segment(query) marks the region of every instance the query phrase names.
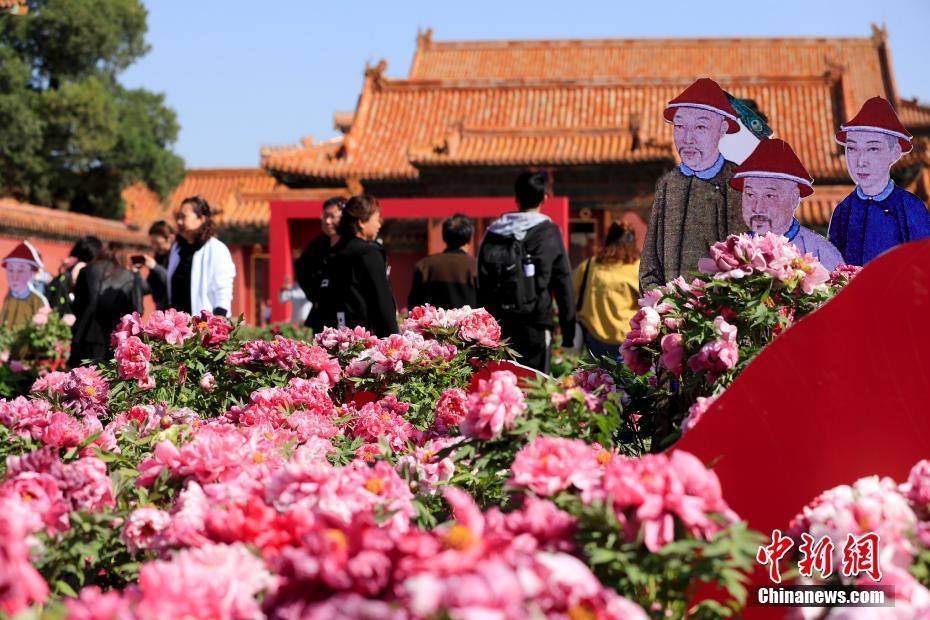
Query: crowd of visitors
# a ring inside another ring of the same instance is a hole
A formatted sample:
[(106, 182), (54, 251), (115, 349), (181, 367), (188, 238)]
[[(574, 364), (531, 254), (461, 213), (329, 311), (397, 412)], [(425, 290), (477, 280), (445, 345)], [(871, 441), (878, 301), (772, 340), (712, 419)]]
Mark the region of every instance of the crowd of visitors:
[[(732, 234), (780, 234), (832, 270), (841, 264), (862, 265), (900, 243), (930, 236), (930, 215), (923, 201), (893, 183), (889, 170), (911, 147), (911, 137), (886, 99), (874, 97), (836, 134), (856, 189), (835, 208), (827, 239), (800, 224), (794, 215), (802, 200), (814, 193), (814, 181), (788, 142), (765, 138), (739, 166), (720, 153), (720, 139), (739, 130), (738, 115), (727, 94), (712, 80), (704, 77), (687, 88), (666, 106), (663, 119), (670, 124), (681, 163), (659, 179), (644, 244), (640, 246), (629, 223), (611, 223), (596, 252), (572, 269), (561, 230), (541, 209), (551, 191), (552, 181), (546, 172), (524, 172), (514, 184), (515, 211), (501, 215), (475, 244), (475, 221), (463, 214), (452, 215), (441, 224), (445, 250), (416, 262), (407, 305), (447, 308), (484, 306), (499, 321), (503, 335), (528, 367), (548, 372), (552, 331), (558, 326), (564, 347), (571, 347), (577, 338), (592, 355), (616, 357), (643, 292), (694, 270), (713, 244)], [(236, 270), (228, 247), (216, 237), (215, 212), (204, 198), (193, 195), (182, 202), (173, 222), (157, 221), (149, 229), (151, 253), (132, 253), (123, 246), (88, 236), (77, 241), (54, 277), (43, 277), (44, 267), (37, 250), (25, 240), (2, 260), (10, 289), (0, 312), (0, 326), (10, 329), (29, 321), (40, 307), (74, 317), (71, 364), (110, 358), (109, 334), (124, 314), (143, 311), (142, 296), (151, 295), (155, 309), (173, 308), (193, 314), (206, 310), (222, 316), (230, 314)], [(397, 332), (397, 306), (389, 279), (390, 269), (379, 235), (383, 219), (378, 199), (363, 194), (324, 202), (320, 220), (321, 234), (312, 240), (294, 264), (295, 285), (287, 299), (304, 301), (310, 308), (305, 324), (317, 332), (325, 327), (360, 326), (381, 337)]]

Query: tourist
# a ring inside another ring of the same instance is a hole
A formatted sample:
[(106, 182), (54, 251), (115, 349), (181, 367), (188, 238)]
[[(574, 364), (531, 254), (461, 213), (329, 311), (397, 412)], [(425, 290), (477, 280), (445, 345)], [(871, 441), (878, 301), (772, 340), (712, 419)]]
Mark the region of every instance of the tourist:
[(445, 219), (442, 225), (442, 237), (446, 247), (443, 252), (421, 259), (415, 266), (412, 285), (408, 298), (408, 308), (428, 304), (440, 308), (459, 308), (465, 306), (475, 307), (477, 303), (476, 272), (476, 260), (463, 249), (471, 240), (474, 232), (474, 222), (468, 217), (460, 213)]
[(40, 309), (49, 307), (49, 303), (43, 295), (37, 291), (33, 283), (34, 277), (42, 268), (42, 261), (35, 247), (24, 239), (1, 261), (6, 273), (8, 291), (0, 311), (0, 327), (11, 330), (20, 328), (30, 323), (33, 317)]
[(520, 174), (515, 183), (516, 203), (520, 211), (505, 214), (492, 224), (482, 242), (478, 257), (478, 300), (500, 323), (502, 336), (509, 339), (509, 346), (521, 355), (520, 362), (539, 371), (548, 372), (550, 361), (549, 353), (554, 314), (552, 300), (554, 295), (558, 309), (563, 348), (572, 348), (575, 325), (575, 308), (570, 265), (561, 230), (548, 216), (539, 211), (548, 194), (548, 175), (544, 172)]
[(595, 257), (589, 258), (576, 269), (573, 275), (573, 282), (577, 300), (577, 319), (581, 325), (586, 347), (593, 357), (619, 357), (619, 347), (630, 328), (630, 320), (639, 309), (639, 294), (638, 281), (640, 250), (637, 246), (634, 229), (626, 222), (614, 222), (608, 229), (603, 245)]
[(841, 127), (836, 136), (836, 141), (844, 146), (848, 172), (857, 186), (834, 210), (828, 232), (829, 239), (840, 251), (847, 264), (862, 266), (883, 252), (901, 243), (930, 236), (930, 215), (925, 204), (915, 195), (897, 186), (890, 178), (890, 169), (901, 157), (912, 150), (911, 135), (900, 121), (890, 103), (881, 97), (874, 97), (866, 102), (856, 116)]
[(142, 311), (143, 283), (137, 271), (131, 271), (129, 253), (122, 244), (113, 242), (100, 252), (96, 259), (81, 270), (75, 284), (73, 308), (75, 317), (69, 366), (73, 367), (87, 363), (98, 363), (111, 359), (110, 335), (124, 315)]
[(674, 143), (681, 159), (680, 165), (663, 175), (658, 181), (640, 266), (640, 286), (643, 291), (670, 281), (680, 275), (695, 271), (699, 260), (708, 254), (710, 246), (732, 234), (745, 232), (740, 205), (740, 194), (727, 186), (735, 164), (725, 160), (719, 149), (720, 140), (726, 135), (739, 132), (737, 115), (724, 91), (712, 79), (704, 78), (698, 80), (666, 105), (664, 120), (673, 124)]
[(161, 220), (153, 223), (150, 227), (148, 232), (153, 255), (143, 255), (144, 263), (149, 272), (146, 279), (147, 293), (151, 294), (156, 310), (164, 310), (169, 307), (168, 288), (168, 267), (171, 249), (175, 241), (175, 230), (168, 222)]
[(380, 205), (375, 197), (367, 195), (358, 195), (349, 199), (346, 203), (337, 227), (339, 239), (333, 248), (320, 282), (318, 307), (320, 321), (323, 327), (353, 327), (360, 326), (381, 338), (397, 332), (396, 305), (388, 278), (384, 252), (376, 241), (382, 222)]
[[(319, 302), (321, 291), (321, 284), (326, 267), (326, 262), (339, 238), (338, 227), (346, 200), (341, 197), (333, 197), (324, 202), (320, 222), (322, 233), (309, 243), (294, 264), (295, 281), (303, 291), (306, 299), (312, 305), (304, 323), (318, 333), (322, 327), (322, 319), (314, 308)], [(292, 295), (295, 305), (299, 301)]]
[(789, 144), (779, 139), (767, 139), (760, 142), (751, 155), (735, 170), (729, 185), (741, 193), (743, 218), (751, 234), (763, 235), (769, 232), (784, 236), (796, 246), (802, 254), (810, 253), (827, 269), (831, 271), (844, 262), (840, 252), (825, 238), (803, 226), (794, 216), (801, 200), (813, 194), (813, 180)]
[(168, 290), (170, 306), (178, 310), (193, 314), (206, 310), (221, 316), (227, 316), (231, 310), (236, 269), (229, 248), (215, 236), (215, 225), (211, 208), (206, 200), (198, 196), (185, 198), (176, 214), (177, 236), (169, 257), (168, 276)]
[(85, 266), (95, 260), (103, 248), (103, 244), (97, 237), (88, 235), (80, 238), (73, 246), (68, 256), (60, 262), (59, 273), (51, 282), (47, 290), (47, 298), (53, 310), (61, 316), (73, 313), (72, 305), (74, 298), (74, 287), (80, 272)]

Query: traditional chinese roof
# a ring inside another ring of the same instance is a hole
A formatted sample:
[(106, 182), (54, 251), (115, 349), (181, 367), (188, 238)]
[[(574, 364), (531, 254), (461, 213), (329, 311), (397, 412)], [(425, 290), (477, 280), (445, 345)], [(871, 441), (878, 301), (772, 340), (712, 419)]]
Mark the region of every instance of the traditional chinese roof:
[(93, 235), (105, 241), (117, 241), (129, 244), (142, 245), (147, 243), (147, 235), (129, 226), (123, 222), (24, 203), (11, 198), (0, 198), (0, 220), (3, 224), (4, 234), (9, 235), (13, 233), (24, 236), (35, 236), (52, 239), (75, 240), (82, 236)]
[[(671, 127), (661, 119), (665, 103), (681, 91), (681, 84), (607, 82), (587, 83), (520, 80), (503, 82), (440, 82), (416, 80), (393, 80), (369, 73), (351, 130), (339, 140), (281, 148), (265, 148), (262, 152), (262, 166), (275, 174), (295, 175), (325, 183), (354, 178), (360, 180), (415, 180), (423, 166), (464, 165), (558, 165), (624, 163), (673, 159)], [(845, 173), (842, 158), (831, 136), (841, 120), (835, 117), (832, 99), (834, 84), (826, 77), (784, 83), (726, 82), (722, 85), (737, 97), (754, 99), (769, 117), (779, 136), (791, 143), (815, 177), (839, 178)]]
[(225, 229), (262, 229), (267, 227), (270, 219), (270, 202), (285, 195), (290, 199), (324, 199), (336, 195), (345, 194), (344, 190), (325, 188), (317, 190), (291, 190), (278, 182), (264, 170), (257, 168), (204, 168), (190, 170), (180, 185), (173, 191), (166, 204), (162, 203), (152, 191), (139, 183), (129, 188), (122, 194), (127, 204), (125, 221), (142, 229), (147, 229), (152, 222), (161, 219), (171, 220), (185, 198), (196, 195), (203, 197), (220, 213), (217, 219), (218, 225)]
[[(336, 181), (414, 181), (425, 166), (565, 165), (623, 163), (673, 159), (670, 128), (660, 118), (664, 104), (697, 77), (712, 76), (733, 95), (754, 100), (778, 135), (792, 144), (815, 177), (845, 182), (844, 166), (832, 136), (838, 125), (854, 115), (863, 101), (878, 94), (899, 102), (884, 29), (873, 27), (872, 37), (848, 38), (609, 39), (502, 41), (433, 41), (431, 30), (420, 35), (408, 79), (394, 80), (384, 77), (385, 62), (366, 69), (365, 83), (355, 113), (337, 112), (334, 123), (346, 135), (317, 145), (307, 139), (299, 146), (262, 149), (262, 166), (283, 179), (311, 185)], [(930, 108), (902, 100), (899, 110), (906, 125), (930, 128)]]
[(915, 99), (911, 100), (902, 100), (899, 104), (897, 112), (902, 123), (915, 135), (930, 135), (930, 107), (921, 104)]

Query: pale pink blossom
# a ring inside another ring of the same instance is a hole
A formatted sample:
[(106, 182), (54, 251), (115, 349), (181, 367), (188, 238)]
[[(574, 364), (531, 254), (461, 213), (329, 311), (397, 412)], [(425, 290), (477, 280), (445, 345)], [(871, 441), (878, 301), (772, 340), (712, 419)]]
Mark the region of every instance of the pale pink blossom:
[(680, 333), (674, 333), (663, 336), (660, 343), (662, 351), (658, 362), (668, 371), (677, 376), (681, 376), (683, 369), (684, 354), (683, 337)]
[(602, 476), (595, 451), (583, 441), (556, 437), (540, 436), (518, 451), (511, 467), (512, 476), (508, 484), (515, 487), (525, 487), (542, 496), (551, 496), (572, 486), (580, 490), (586, 490), (597, 484)]
[(173, 345), (179, 345), (194, 335), (191, 325), (191, 316), (183, 312), (170, 308), (164, 311), (155, 311), (144, 324), (144, 334)]
[(468, 408), (467, 415), (460, 425), (462, 434), (467, 437), (477, 438), (485, 441), (499, 437), (503, 430), (512, 426), (516, 418), (523, 413), (526, 408), (523, 393), (519, 387), (516, 375), (509, 371), (494, 371), (489, 379), (480, 379), (477, 391), (469, 394), (467, 404)]
[(122, 530), (120, 537), (126, 545), (130, 552), (152, 549), (158, 551), (168, 543), (165, 536), (171, 521), (170, 515), (166, 512), (156, 508), (144, 507), (132, 511), (128, 516)]

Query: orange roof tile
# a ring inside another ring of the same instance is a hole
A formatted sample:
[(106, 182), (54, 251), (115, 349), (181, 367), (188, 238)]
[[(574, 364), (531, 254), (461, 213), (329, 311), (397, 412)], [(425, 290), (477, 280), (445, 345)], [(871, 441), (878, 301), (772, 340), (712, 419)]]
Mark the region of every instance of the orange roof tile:
[(804, 225), (821, 227), (829, 224), (834, 208), (855, 189), (855, 185), (834, 185), (820, 186), (814, 185), (815, 194), (802, 200), (797, 213), (798, 218)]
[(128, 225), (146, 232), (151, 223), (165, 217), (166, 209), (159, 196), (142, 182), (137, 182), (123, 190), (122, 195), (125, 206), (123, 221)]
[[(392, 80), (375, 75), (366, 80), (353, 127), (341, 140), (311, 146), (262, 149), (262, 167), (278, 173), (300, 175), (323, 183), (354, 178), (362, 180), (415, 180), (418, 175), (417, 166), (449, 164), (502, 162), (525, 165), (537, 164), (541, 157), (534, 147), (540, 147), (548, 163), (590, 161), (600, 153), (615, 161), (637, 162), (671, 151), (671, 127), (663, 121), (661, 112), (666, 102), (678, 94), (684, 84), (646, 81), (636, 84), (609, 82), (590, 83), (541, 81), (467, 82), (462, 83)], [(844, 178), (845, 167), (832, 136), (840, 120), (835, 118), (833, 101), (834, 81), (824, 77), (771, 83), (736, 80), (721, 84), (737, 97), (754, 99), (769, 118), (778, 135), (793, 145), (815, 178)], [(644, 148), (641, 153), (630, 149), (632, 139), (622, 139), (635, 125)], [(457, 126), (461, 126), (461, 139), (449, 148), (443, 146)]]
[(930, 107), (922, 105), (915, 100), (902, 100), (899, 104), (897, 112), (902, 123), (913, 133), (926, 133), (930, 128)]
[(145, 230), (153, 222), (160, 219), (170, 219), (185, 198), (195, 195), (205, 198), (220, 214), (217, 220), (219, 227), (241, 229), (267, 227), (270, 219), (270, 201), (287, 195), (288, 199), (323, 199), (336, 195), (344, 194), (345, 190), (327, 188), (316, 190), (291, 190), (262, 169), (254, 168), (191, 169), (182, 182), (172, 193), (166, 205), (162, 204), (154, 193), (143, 186), (134, 186), (126, 190), (123, 196), (127, 203), (125, 221)]
[(123, 222), (23, 203), (11, 198), (0, 198), (0, 219), (3, 223), (3, 231), (16, 231), (25, 235), (35, 235), (40, 237), (75, 240), (84, 235), (93, 235), (105, 241), (117, 241), (137, 245), (144, 245), (148, 243), (147, 235), (140, 231), (131, 228)]
[(882, 75), (882, 54), (887, 35), (884, 30), (873, 27), (873, 36), (858, 38), (774, 38), (614, 39), (488, 41), (433, 41), (430, 31), (420, 36), (409, 76), (412, 80), (500, 80), (523, 79), (591, 80), (604, 79), (625, 81), (660, 78), (688, 83), (700, 77), (713, 76), (721, 82), (743, 78), (764, 81), (803, 78), (820, 78), (827, 74), (843, 75), (851, 112), (867, 99), (878, 94), (894, 99), (893, 86), (885, 84)]
[(521, 165), (528, 166), (627, 163), (639, 161), (669, 161), (673, 156), (670, 144), (638, 146), (634, 149), (633, 131), (614, 128), (579, 128), (569, 133), (564, 131), (528, 128), (496, 129), (469, 129), (458, 127), (439, 142), (425, 147), (412, 147), (408, 153), (408, 159), (414, 166), (473, 165)]

